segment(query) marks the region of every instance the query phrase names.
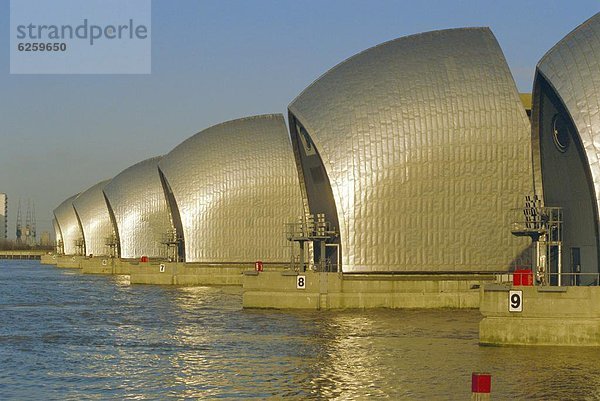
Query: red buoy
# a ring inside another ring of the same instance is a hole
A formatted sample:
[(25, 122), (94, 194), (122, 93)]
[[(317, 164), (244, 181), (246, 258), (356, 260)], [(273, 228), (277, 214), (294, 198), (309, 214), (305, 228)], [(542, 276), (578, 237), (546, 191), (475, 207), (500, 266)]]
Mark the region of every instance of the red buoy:
[(472, 375), (472, 400), (482, 401), (490, 399), (491, 387), (491, 374), (485, 373), (474, 372)]

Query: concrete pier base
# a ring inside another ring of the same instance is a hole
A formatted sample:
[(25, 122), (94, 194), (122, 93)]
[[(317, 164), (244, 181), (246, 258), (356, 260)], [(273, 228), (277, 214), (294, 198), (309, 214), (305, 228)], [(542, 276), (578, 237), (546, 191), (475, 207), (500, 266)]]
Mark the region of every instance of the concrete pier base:
[[(132, 284), (186, 285), (191, 286), (198, 285), (231, 286), (242, 286), (243, 282), (243, 272), (253, 269), (253, 265), (210, 265), (190, 263), (184, 263), (153, 262), (147, 263), (132, 264), (130, 278)], [(283, 272), (284, 266), (270, 266), (264, 268), (276, 271)]]
[[(362, 274), (345, 275), (340, 273), (321, 273), (309, 271), (301, 273), (288, 272), (277, 272), (245, 273), (243, 284), (243, 308), (310, 309), (381, 308), (479, 308), (479, 286), (494, 279), (492, 275), (469, 274), (435, 275), (406, 275)], [(298, 275), (305, 277), (305, 289), (298, 288)]]
[[(600, 346), (600, 287), (516, 287), (492, 285), (483, 287), (480, 310), (484, 317), (480, 324), (480, 343), (484, 345), (521, 345)], [(522, 291), (522, 312), (509, 312), (509, 294), (511, 290)]]
[(57, 256), (56, 263), (57, 268), (79, 269), (80, 267), (81, 260), (85, 259), (84, 257), (80, 256), (70, 256), (60, 255), (62, 256)]
[(124, 261), (117, 258), (103, 257), (93, 257), (81, 260), (80, 264), (83, 274), (119, 275), (126, 275), (130, 274), (131, 264), (129, 261)]
[(44, 254), (46, 255), (42, 255), (40, 259), (40, 263), (46, 265), (56, 265), (57, 263), (57, 258), (58, 256), (54, 254)]

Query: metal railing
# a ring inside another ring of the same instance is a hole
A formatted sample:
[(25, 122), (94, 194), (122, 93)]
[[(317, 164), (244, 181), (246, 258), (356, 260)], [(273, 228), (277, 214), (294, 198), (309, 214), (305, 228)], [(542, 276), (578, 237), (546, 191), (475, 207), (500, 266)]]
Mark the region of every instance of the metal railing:
[(329, 222), (321, 221), (313, 222), (315, 221), (301, 221), (303, 222), (287, 223), (285, 225), (286, 240), (291, 241), (301, 238), (328, 237), (332, 237), (338, 234), (333, 230), (331, 230)]
[(314, 263), (310, 263), (307, 261), (301, 262), (299, 256), (295, 256), (292, 260), (291, 264), (289, 265), (292, 270), (300, 272), (301, 271), (311, 270), (317, 272), (339, 272), (340, 265), (336, 263), (332, 263), (331, 259), (325, 259), (324, 263), (318, 262)]
[(302, 223), (285, 223), (285, 234), (288, 241), (292, 241), (295, 238), (308, 237), (308, 231), (306, 228), (306, 224)]
[[(596, 286), (600, 285), (600, 273), (546, 273), (542, 275), (538, 275), (532, 271), (534, 282), (532, 283), (536, 286), (557, 286), (558, 278), (560, 278), (561, 286)], [(499, 284), (512, 284), (514, 279), (515, 272), (511, 272), (507, 273), (499, 273), (495, 274), (495, 282)], [(522, 273), (516, 273), (522, 275), (522, 278), (528, 274)]]
[(85, 252), (85, 243), (83, 239), (84, 238), (82, 238), (74, 240), (74, 242), (76, 250), (76, 255), (79, 256), (84, 256)]
[(550, 281), (550, 285), (554, 285), (558, 282), (558, 278), (560, 278), (561, 286), (596, 286), (600, 285), (600, 273), (546, 273)]
[[(327, 272), (337, 272), (339, 268), (337, 265), (339, 258), (339, 245), (335, 241), (339, 234), (326, 219), (325, 214), (320, 213), (316, 215), (308, 215), (300, 218), (295, 222), (285, 224), (285, 235), (287, 240), (291, 242), (298, 242), (300, 249), (299, 255), (295, 257), (293, 247), (290, 247), (290, 267), (297, 271), (305, 271), (310, 268), (316, 271)], [(330, 258), (332, 252), (327, 250), (332, 247), (336, 248), (335, 254), (336, 258), (333, 263)], [(310, 251), (307, 259), (306, 249)]]
[(511, 230), (515, 235), (548, 234), (547, 241), (559, 241), (562, 236), (563, 210), (559, 207), (525, 207), (527, 208), (511, 209)]
[(116, 246), (117, 244), (117, 240), (116, 236), (112, 235), (113, 236), (105, 237), (104, 238), (104, 242), (105, 246), (111, 247), (112, 246)]

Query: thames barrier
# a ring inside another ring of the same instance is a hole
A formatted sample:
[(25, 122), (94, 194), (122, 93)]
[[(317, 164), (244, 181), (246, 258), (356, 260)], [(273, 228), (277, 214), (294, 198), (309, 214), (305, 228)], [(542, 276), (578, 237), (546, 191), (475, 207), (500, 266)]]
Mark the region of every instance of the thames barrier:
[(599, 271), (600, 138), (600, 17), (598, 13), (575, 29), (546, 53), (537, 65), (531, 99), (520, 95), (497, 39), (489, 28), (448, 29), (406, 36), (369, 48), (331, 68), (288, 104), (287, 119), (281, 114), (251, 116), (207, 127), (162, 156), (150, 157), (67, 199), (53, 211), (57, 250), (41, 262), (94, 274), (128, 274), (132, 284), (242, 286), (244, 308), (307, 309), (404, 308), (481, 308), (480, 343), (498, 345), (600, 345)]

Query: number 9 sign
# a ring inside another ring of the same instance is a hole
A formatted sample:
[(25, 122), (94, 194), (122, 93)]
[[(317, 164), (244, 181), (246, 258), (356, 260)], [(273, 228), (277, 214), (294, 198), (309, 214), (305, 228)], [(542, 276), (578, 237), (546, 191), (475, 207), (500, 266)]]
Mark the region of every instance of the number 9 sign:
[(513, 291), (509, 291), (509, 296), (508, 300), (509, 308), (509, 312), (522, 312), (523, 308), (523, 300), (522, 291), (518, 291), (514, 290)]

